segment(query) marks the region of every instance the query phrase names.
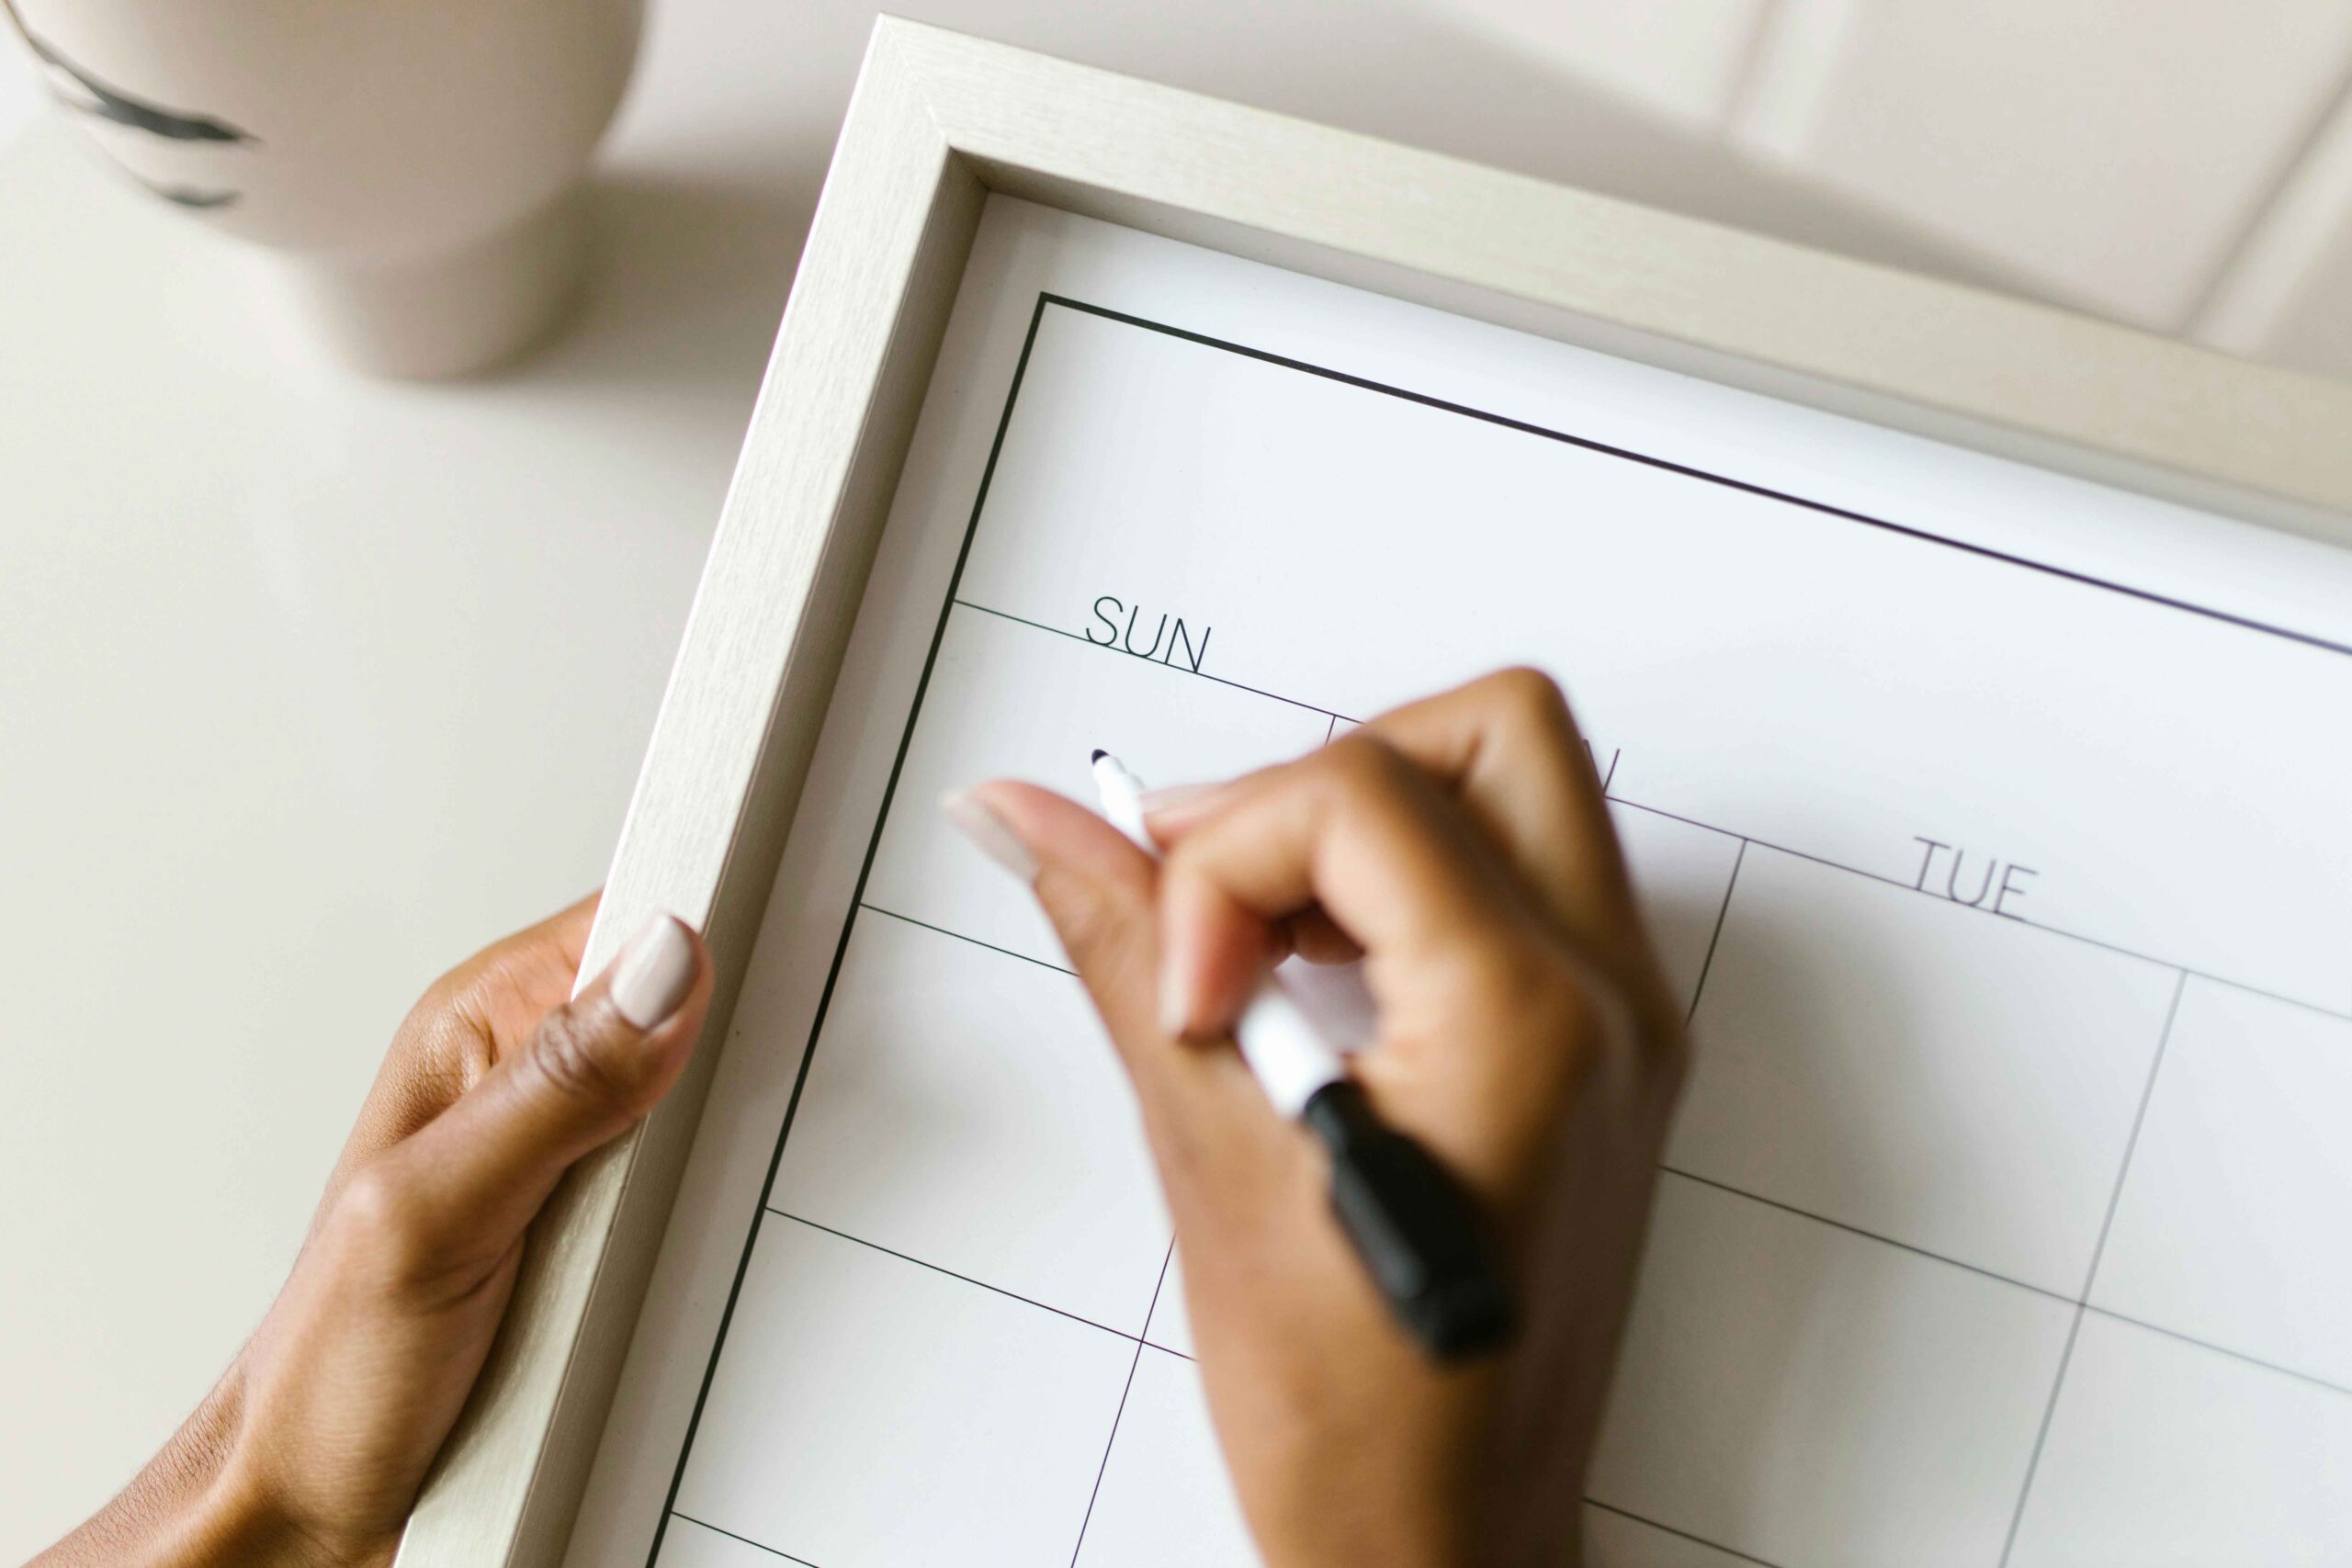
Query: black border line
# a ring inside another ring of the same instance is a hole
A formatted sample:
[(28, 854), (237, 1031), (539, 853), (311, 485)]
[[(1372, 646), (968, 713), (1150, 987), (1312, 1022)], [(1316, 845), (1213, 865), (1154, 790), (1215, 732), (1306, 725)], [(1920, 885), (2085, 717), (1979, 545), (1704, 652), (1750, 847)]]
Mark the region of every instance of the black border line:
[(1078, 311), (1423, 406), (1862, 525), (1889, 533), (2004, 563), (2342, 655), (2352, 656), (2351, 645), (1987, 547), (1640, 452), (1163, 323), (1047, 292), (1041, 299)]
[[(1043, 290), (1035, 303), (972, 508), (819, 1002), (754, 1214), (752, 1219), (648, 1553), (646, 1568), (655, 1568), (670, 1519), (677, 1515), (675, 1504), (769, 1201), (858, 915), (949, 620), (960, 603), (960, 586), (1045, 310), (1048, 304), (1524, 434), (1791, 505), (2332, 653), (2352, 657), (2351, 645), (1948, 536), (1727, 476)], [(1319, 713), (1332, 711), (1234, 682), (1206, 678)], [(978, 604), (966, 606), (1065, 636), (1076, 635)], [(798, 1562), (773, 1547), (761, 1549)]]

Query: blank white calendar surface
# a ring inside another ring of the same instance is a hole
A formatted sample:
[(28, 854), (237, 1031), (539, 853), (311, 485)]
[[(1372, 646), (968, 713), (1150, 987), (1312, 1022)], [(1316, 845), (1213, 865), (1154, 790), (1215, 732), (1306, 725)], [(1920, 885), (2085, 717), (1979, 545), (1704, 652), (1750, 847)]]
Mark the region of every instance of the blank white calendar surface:
[[(730, 1350), (738, 1371), (717, 1386), (703, 1416), (709, 1444), (684, 1477), (674, 1506), (684, 1517), (760, 1543), (788, 1541), (811, 1562), (937, 1562), (974, 1560), (966, 1543), (988, 1542), (985, 1560), (1046, 1562), (1066, 1540), (1066, 1522), (1085, 1506), (1102, 1445), (1100, 1415), (1121, 1393), (1132, 1364), (1132, 1344), (1106, 1331), (794, 1221), (763, 1227), (746, 1270)], [(887, 1482), (874, 1469), (886, 1461), (899, 1472)]]
[[(1695, 1066), (1667, 1156), (1671, 1168), (2071, 1297), (2082, 1291), (2176, 986), (2176, 975), (2145, 960), (2056, 940), (2024, 924), (1770, 849), (1751, 847), (1743, 860), (1694, 1022), (1707, 1046)], [(1907, 961), (1922, 952), (1939, 956), (1933, 965)]]
[(1086, 795), (1088, 751), (1108, 746), (1154, 784), (1222, 775), (1327, 745), (1386, 706), (1509, 661), (1552, 671), (1577, 708), (1668, 976), (1699, 1044), (1587, 1500), (1588, 1557), (1604, 1568), (2343, 1562), (2352, 1551), (2352, 559), (2319, 545), (998, 197), (981, 228), (572, 1543), (574, 1568), (1225, 1566), (1252, 1561), (1198, 1378), (1179, 1260), (1125, 1080), (1056, 940), (1026, 895), (938, 819), (941, 792), (1007, 773)]
[(1007, 964), (987, 950), (892, 918), (861, 923), (847, 950), (827, 1022), (840, 1048), (811, 1060), (799, 1134), (787, 1143), (769, 1201), (773, 1211), (915, 1258), (1094, 1323), (1143, 1333), (1166, 1244), (1167, 1225), (1135, 1117), (1098, 1112), (1123, 1106), (1117, 1060), (1098, 1048), (1100, 1031), (1082, 989), (1070, 976), (1037, 964)]
[(1701, 1182), (1668, 1176), (1660, 1190), (1640, 1287), (1642, 1304), (1623, 1350), (1611, 1418), (1590, 1481), (1594, 1498), (1779, 1564), (1986, 1563), (1996, 1562), (2070, 1325), (2066, 1304)]

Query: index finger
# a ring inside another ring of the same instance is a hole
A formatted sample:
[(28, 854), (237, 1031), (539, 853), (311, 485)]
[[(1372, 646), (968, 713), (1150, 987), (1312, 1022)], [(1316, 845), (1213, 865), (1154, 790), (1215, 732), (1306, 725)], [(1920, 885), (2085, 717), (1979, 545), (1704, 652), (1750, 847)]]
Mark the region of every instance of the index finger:
[(1374, 719), (1365, 727), (1457, 791), (1464, 805), (1571, 933), (1595, 953), (1619, 953), (1634, 924), (1634, 900), (1590, 755), (1558, 684), (1538, 671), (1519, 667), (1496, 672), (1444, 694), (1405, 705)]
[[(1538, 671), (1508, 669), (1380, 715), (1357, 730), (1388, 744), (1450, 791), (1563, 929), (1593, 952), (1623, 955), (1635, 925), (1634, 897), (1590, 757), (1559, 687)], [(1236, 798), (1238, 785), (1188, 795), (1151, 814), (1153, 834), (1172, 846)]]
[(1524, 893), (1482, 835), (1438, 783), (1376, 736), (1358, 733), (1291, 763), (1266, 770), (1219, 794), (1214, 811), (1178, 838), (1160, 870), (1164, 1024), (1171, 1032), (1204, 1038), (1225, 1032), (1267, 960), (1270, 928), (1310, 907), (1317, 908), (1364, 950), (1375, 969), (1384, 956), (1410, 954), (1417, 961), (1493, 948), (1498, 933), (1533, 916)]

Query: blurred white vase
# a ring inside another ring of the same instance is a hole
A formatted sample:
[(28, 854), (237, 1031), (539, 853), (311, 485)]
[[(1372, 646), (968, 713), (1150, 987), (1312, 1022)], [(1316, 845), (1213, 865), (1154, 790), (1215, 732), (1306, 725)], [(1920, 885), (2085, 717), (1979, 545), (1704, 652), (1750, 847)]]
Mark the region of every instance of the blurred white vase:
[(595, 145), (619, 102), (637, 54), (643, 0), (7, 0), (53, 91), (104, 152), (149, 190), (209, 226), (265, 246), (304, 320), (335, 358), (374, 373), (426, 378), (467, 373), (511, 357), (546, 333), (561, 315), (582, 273), (586, 235), (580, 186)]

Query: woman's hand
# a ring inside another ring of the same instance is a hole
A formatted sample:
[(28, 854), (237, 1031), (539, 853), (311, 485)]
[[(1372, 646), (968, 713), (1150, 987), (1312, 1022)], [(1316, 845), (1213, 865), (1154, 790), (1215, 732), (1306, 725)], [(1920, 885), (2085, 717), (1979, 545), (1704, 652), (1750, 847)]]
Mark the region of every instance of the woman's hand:
[[(1003, 857), (1033, 879), (1132, 1075), (1174, 1220), (1201, 1373), (1236, 1486), (1260, 1547), (1273, 1568), (1574, 1562), (1585, 1472), (1628, 1296), (1664, 1132), (1684, 1070), (1682, 1026), (1650, 955), (1589, 758), (1552, 682), (1519, 670), (1394, 711), (1305, 759), (1159, 805), (1148, 821), (1167, 857), (1158, 865), (1089, 810), (1031, 785), (993, 782), (968, 796), (1027, 853)], [(1269, 962), (1292, 950), (1323, 961), (1363, 956), (1381, 1028), (1352, 1070), (1386, 1122), (1418, 1137), (1478, 1194), (1514, 1270), (1522, 1332), (1508, 1354), (1470, 1367), (1435, 1366), (1397, 1329), (1329, 1214), (1324, 1157), (1302, 1130), (1279, 1121), (1226, 1036)]]
[(593, 897), (480, 953), (434, 985), (401, 1025), (330, 1181), (304, 1247), (281, 1294), (203, 1404), (135, 1482), (88, 1523), (36, 1561), (43, 1564), (288, 1563), (339, 1565), (389, 1563), (416, 1493), (481, 1369), (512, 1292), (526, 1227), (570, 1164), (642, 1118), (677, 1077), (700, 1028), (709, 992), (709, 964), (695, 933), (665, 916), (640, 931), (599, 980), (568, 1002), (595, 908)]

